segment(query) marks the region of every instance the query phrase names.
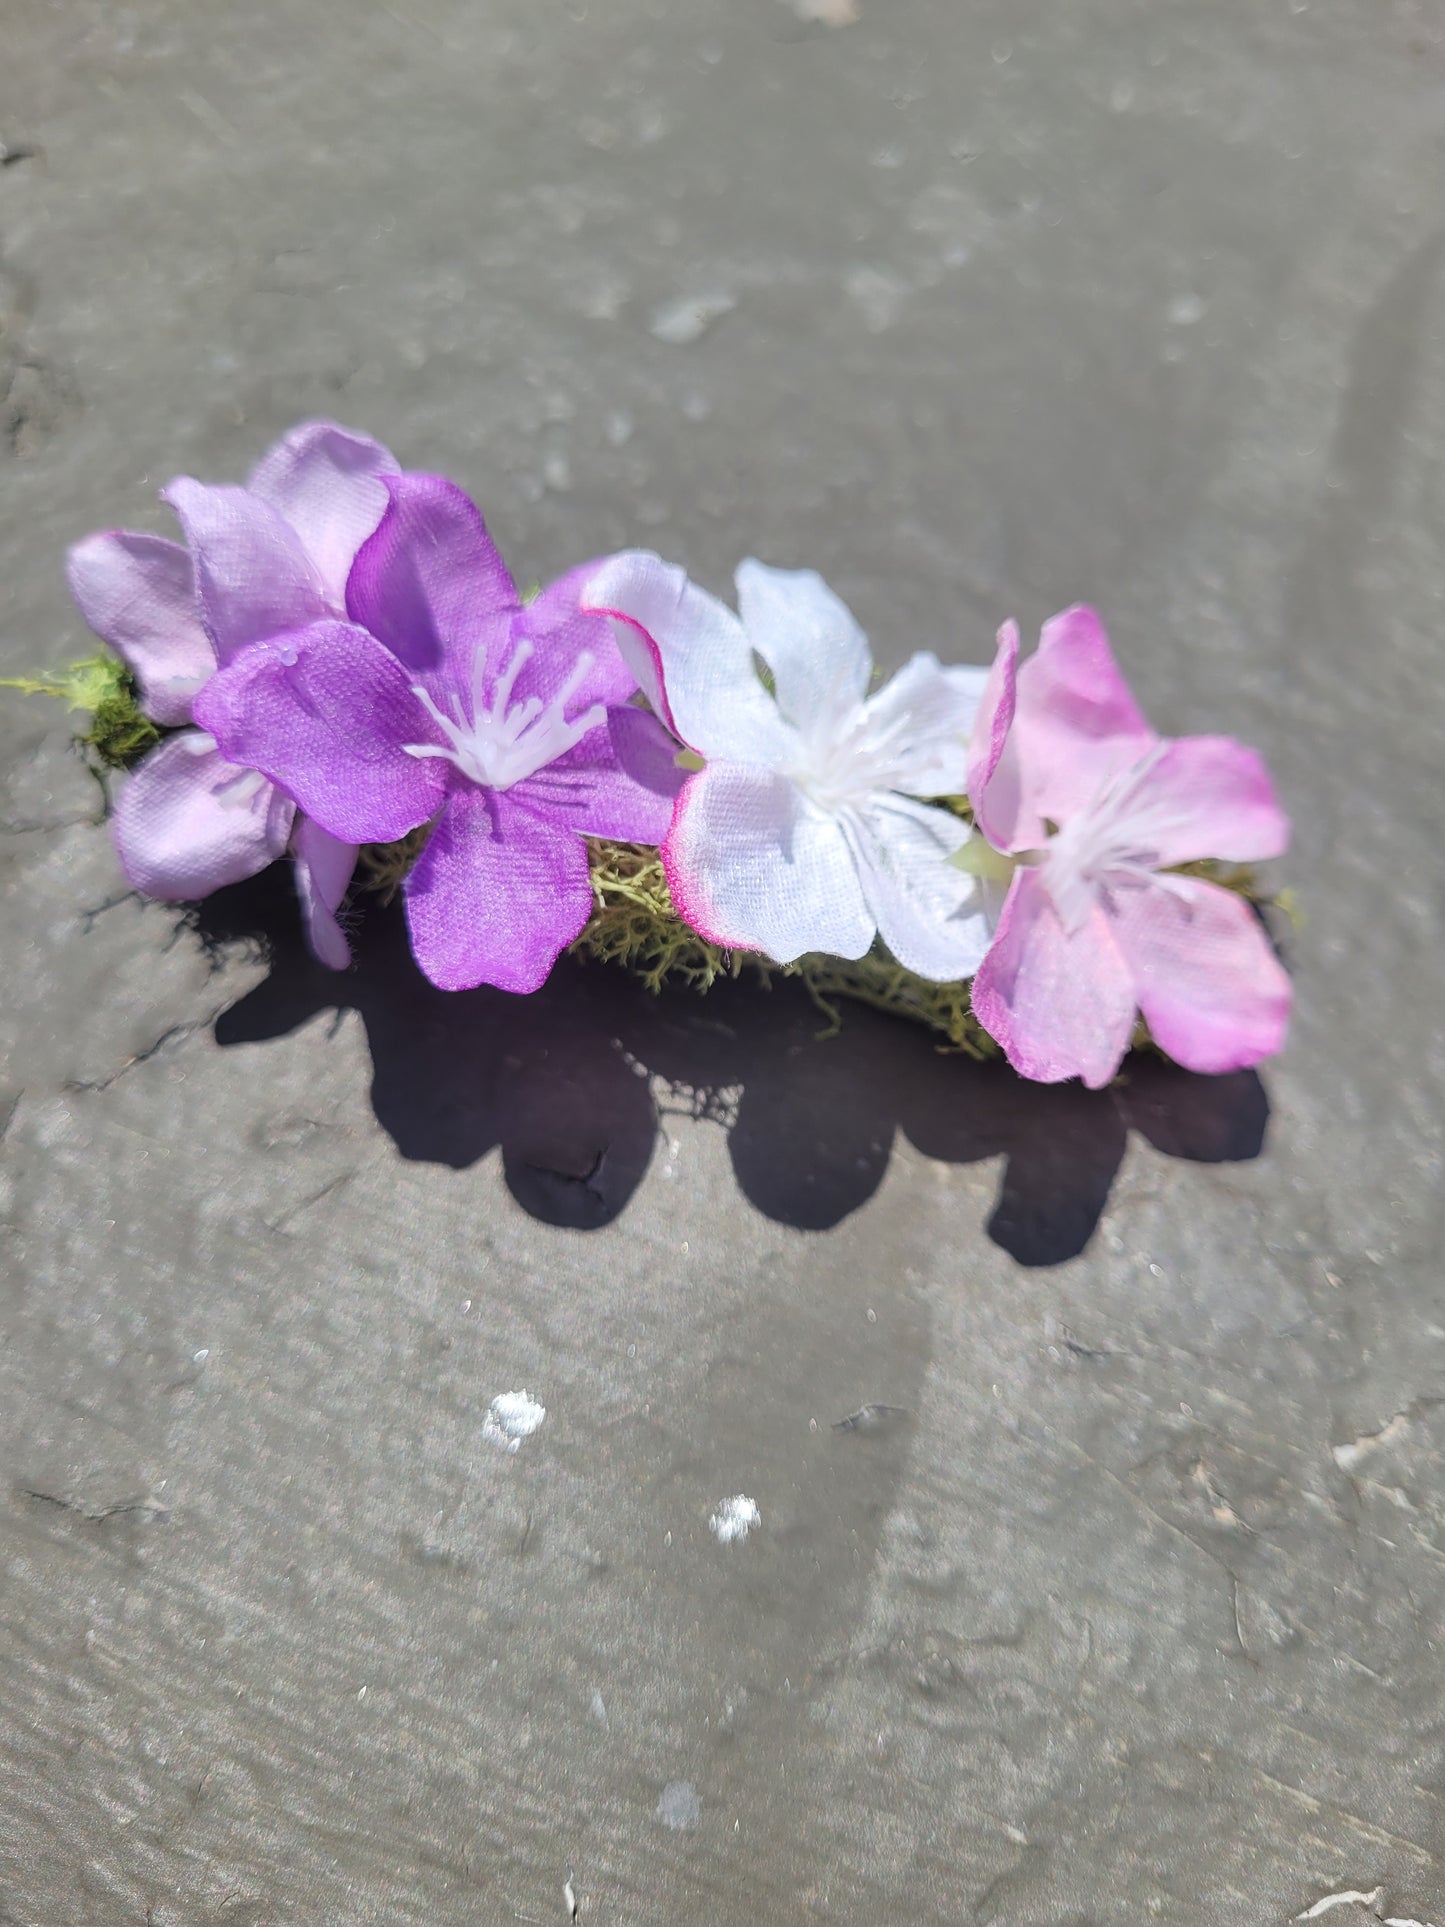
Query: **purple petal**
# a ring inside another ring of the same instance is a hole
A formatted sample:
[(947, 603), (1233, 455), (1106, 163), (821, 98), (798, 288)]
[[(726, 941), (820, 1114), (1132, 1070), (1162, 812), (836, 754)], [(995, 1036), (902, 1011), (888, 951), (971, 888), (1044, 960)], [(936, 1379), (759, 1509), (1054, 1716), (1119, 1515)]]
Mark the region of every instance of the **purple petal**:
[(1025, 809), (1019, 762), (1019, 746), (1013, 732), (1017, 693), (1017, 667), (1020, 639), (1017, 623), (1009, 620), (998, 632), (996, 654), (973, 727), (967, 765), (967, 791), (981, 834), (997, 849), (1008, 852), (1037, 845), (1043, 838), (1043, 824)]
[(357, 554), (347, 586), (347, 607), (352, 619), (375, 635), (434, 692), (470, 691), (477, 649), (485, 648), (489, 670), (486, 691), (510, 654), (512, 618), (519, 606), (515, 587), (475, 505), (455, 485), (438, 476), (411, 473), (387, 478), (389, 502), (378, 528)]
[(186, 730), (160, 744), (145, 757), (122, 787), (115, 809), (115, 830), (122, 866), (131, 884), (145, 895), (168, 900), (191, 901), (258, 873), (284, 851), (292, 823), (293, 805), (259, 774), (226, 761), (200, 730)]
[(351, 883), (358, 856), (357, 846), (334, 838), (306, 815), (297, 813), (292, 838), (295, 877), (308, 944), (316, 958), (329, 968), (341, 970), (350, 964), (350, 949), (335, 914)]
[(1136, 1007), (1134, 981), (1102, 909), (1095, 906), (1077, 932), (1065, 931), (1037, 868), (1020, 868), (1015, 875), (993, 943), (972, 982), (973, 1010), (1022, 1076), (1036, 1081), (1055, 1082), (1078, 1076), (1093, 1089), (1106, 1084), (1118, 1069), (1130, 1042)]
[(245, 650), (213, 678), (197, 701), (197, 717), (230, 757), (269, 776), (330, 834), (348, 843), (394, 840), (433, 816), (440, 803), (450, 765), (440, 758), (410, 756), (406, 745), (435, 745), (439, 734), (411, 688), (406, 670), (372, 635), (347, 623), (325, 621)]
[(189, 722), (192, 698), (216, 667), (215, 653), (200, 621), (192, 561), (183, 546), (149, 534), (117, 531), (93, 535), (71, 548), (66, 566), (71, 592), (88, 626), (122, 656), (140, 684), (143, 706), (154, 720), (166, 726)]
[(1159, 740), (1143, 718), (1114, 659), (1103, 625), (1094, 610), (1079, 606), (1068, 610), (1044, 624), (1039, 650), (1018, 671), (1015, 723), (1025, 811), (1062, 824), (1088, 807), (1112, 778), (1147, 754)]
[(383, 445), (324, 420), (302, 424), (282, 438), (261, 461), (251, 476), (249, 490), (273, 507), (294, 530), (319, 577), (324, 594), (337, 613), (344, 609), (347, 579), (358, 549), (376, 528), (387, 505), (387, 492), (381, 476), (400, 473), (400, 465)]
[(1119, 946), (1135, 978), (1139, 1003), (1158, 1043), (1177, 1063), (1197, 1072), (1218, 1073), (1244, 1068), (1278, 1052), (1284, 1044), (1291, 1002), (1291, 986), (1252, 907), (1237, 894), (1196, 879), (1173, 878), (1120, 898), (1113, 922)]
[(653, 715), (637, 707), (610, 708), (606, 724), (589, 732), (570, 750), (510, 792), (535, 813), (575, 833), (657, 845), (669, 829), (675, 799), (687, 775), (676, 765), (676, 744)]
[(403, 886), (413, 949), (423, 973), (442, 990), (459, 990), (486, 984), (521, 994), (541, 987), (561, 951), (578, 935), (588, 920), (593, 902), (585, 846), (579, 837), (533, 814), (509, 795), (469, 787), (451, 793), (436, 829)]
[(567, 708), (572, 712), (599, 702), (609, 707), (624, 704), (638, 691), (638, 680), (618, 649), (611, 622), (603, 616), (581, 612), (581, 592), (602, 565), (595, 561), (576, 567), (550, 585), (512, 618), (513, 641), (528, 640), (533, 652), (514, 685), (513, 700), (522, 701), (535, 695), (545, 704), (572, 675), (578, 660), (585, 653), (591, 660), (588, 672), (576, 685)]
[(1278, 804), (1267, 769), (1258, 754), (1229, 738), (1200, 736), (1172, 740), (1137, 785), (1137, 800), (1118, 819), (1119, 830), (1140, 848), (1152, 851), (1155, 867), (1161, 868), (1209, 857), (1239, 862), (1259, 861), (1281, 854), (1289, 843), (1289, 823)]
[(195, 562), (202, 620), (221, 664), (247, 644), (286, 631), (298, 629), (331, 613), (319, 579), (294, 531), (268, 503), (244, 488), (206, 486), (187, 478), (177, 478), (161, 494), (178, 514)]

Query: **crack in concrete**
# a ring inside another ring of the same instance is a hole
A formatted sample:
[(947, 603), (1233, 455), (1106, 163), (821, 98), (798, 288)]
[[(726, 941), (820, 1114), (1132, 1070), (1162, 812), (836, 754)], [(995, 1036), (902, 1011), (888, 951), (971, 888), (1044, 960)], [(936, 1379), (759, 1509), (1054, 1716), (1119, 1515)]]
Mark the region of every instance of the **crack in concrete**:
[(140, 1515), (150, 1518), (164, 1519), (169, 1517), (169, 1508), (151, 1496), (117, 1502), (94, 1509), (86, 1507), (78, 1500), (36, 1488), (22, 1487), (22, 1497), (71, 1513), (88, 1523), (99, 1524), (117, 1516)]
[(204, 1017), (169, 1026), (147, 1045), (105, 1077), (92, 1080), (70, 1079), (61, 1088), (72, 1093), (97, 1094), (108, 1090), (131, 1070), (150, 1061), (173, 1043), (184, 1042), (199, 1031), (210, 1029), (226, 1006), (222, 1004)]

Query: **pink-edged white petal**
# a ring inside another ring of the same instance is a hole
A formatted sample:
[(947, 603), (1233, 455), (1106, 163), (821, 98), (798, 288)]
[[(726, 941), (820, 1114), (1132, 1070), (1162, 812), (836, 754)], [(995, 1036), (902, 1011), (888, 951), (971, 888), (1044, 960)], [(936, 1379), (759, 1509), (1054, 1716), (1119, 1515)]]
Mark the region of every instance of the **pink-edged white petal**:
[(1164, 868), (1209, 857), (1236, 862), (1260, 861), (1282, 854), (1289, 841), (1289, 822), (1279, 805), (1264, 761), (1257, 753), (1230, 738), (1201, 736), (1170, 740), (1150, 762), (1119, 814), (1119, 828), (1141, 849), (1152, 852), (1153, 867)]
[(1116, 663), (1103, 624), (1094, 610), (1078, 605), (1044, 623), (1038, 651), (1019, 668), (1013, 730), (1017, 738), (1025, 812), (1062, 824), (1086, 808), (1112, 780), (1151, 751), (1160, 740), (1142, 715)]
[(1037, 868), (1022, 867), (1016, 872), (995, 938), (974, 979), (971, 998), (975, 1014), (1001, 1046), (1013, 1067), (1030, 1080), (1053, 1083), (1079, 1076), (1092, 1089), (1108, 1083), (1120, 1066), (1131, 1039), (1136, 1009), (1134, 978), (1101, 907), (1096, 905), (1076, 930), (1065, 931)]
[(970, 838), (969, 828), (951, 813), (899, 797), (879, 798), (864, 812), (844, 820), (844, 830), (853, 851), (867, 907), (886, 946), (904, 967), (932, 981), (954, 982), (974, 975), (988, 947), (993, 929), (980, 882), (948, 861)]
[(1133, 975), (1138, 1002), (1159, 1045), (1177, 1062), (1190, 1070), (1214, 1074), (1252, 1066), (1282, 1049), (1291, 1007), (1291, 985), (1252, 906), (1239, 895), (1198, 879), (1171, 877), (1115, 898), (1111, 919), (1118, 946)]
[(269, 503), (245, 488), (205, 485), (184, 477), (173, 480), (161, 494), (179, 517), (194, 560), (202, 621), (222, 665), (248, 643), (304, 626), (331, 613), (318, 575), (294, 530)]
[(146, 896), (177, 901), (191, 901), (256, 874), (285, 851), (295, 807), (258, 773), (227, 762), (203, 731), (185, 730), (161, 743), (144, 758), (122, 787), (114, 812), (115, 833), (123, 869), (132, 885)]
[(513, 796), (475, 789), (454, 790), (436, 828), (403, 887), (413, 951), (424, 974), (442, 990), (461, 990), (487, 984), (517, 994), (539, 989), (563, 949), (579, 935), (591, 913), (593, 900), (585, 845), (580, 837), (534, 815)]
[(942, 666), (932, 653), (919, 652), (865, 704), (865, 731), (877, 741), (897, 744), (888, 786), (916, 798), (965, 794), (969, 741), (989, 673), (980, 666)]
[(189, 722), (192, 698), (216, 667), (215, 653), (200, 620), (192, 561), (182, 545), (144, 533), (117, 531), (93, 535), (72, 547), (66, 565), (71, 592), (88, 626), (121, 655), (137, 679), (145, 711), (162, 726)]
[(688, 780), (679, 797), (661, 853), (673, 901), (682, 918), (709, 940), (730, 947), (758, 950), (782, 964), (814, 950), (845, 958), (862, 957), (875, 937), (875, 921), (866, 904), (853, 855), (838, 823), (806, 798), (795, 783), (769, 769), (718, 761)]
[(345, 969), (350, 963), (350, 948), (335, 915), (352, 881), (358, 857), (358, 846), (338, 840), (304, 814), (296, 814), (291, 843), (297, 888), (308, 945), (319, 961), (333, 970)]
[(684, 572), (651, 552), (629, 551), (610, 558), (586, 586), (582, 604), (587, 611), (612, 617), (617, 646), (651, 704), (682, 742), (706, 757), (778, 766), (796, 751), (796, 735), (783, 720), (755, 670), (751, 645), (737, 616), (720, 601), (692, 583)]
[(778, 706), (786, 720), (805, 731), (820, 720), (853, 710), (865, 697), (873, 668), (867, 638), (849, 610), (814, 570), (780, 570), (748, 557), (736, 570), (739, 616), (747, 641), (772, 671)]
[(988, 673), (971, 734), (967, 763), (966, 790), (980, 831), (996, 850), (1010, 852), (1037, 846), (1046, 834), (1041, 820), (1025, 806), (1019, 746), (1013, 730), (1017, 697), (1017, 667), (1021, 636), (1016, 622), (1008, 621), (998, 631), (995, 659)]
[(326, 421), (312, 421), (291, 430), (262, 459), (251, 476), (249, 490), (275, 509), (296, 533), (319, 578), (324, 593), (336, 613), (344, 610), (347, 577), (358, 549), (377, 527), (389, 499), (381, 477), (401, 470), (394, 456), (378, 442)]

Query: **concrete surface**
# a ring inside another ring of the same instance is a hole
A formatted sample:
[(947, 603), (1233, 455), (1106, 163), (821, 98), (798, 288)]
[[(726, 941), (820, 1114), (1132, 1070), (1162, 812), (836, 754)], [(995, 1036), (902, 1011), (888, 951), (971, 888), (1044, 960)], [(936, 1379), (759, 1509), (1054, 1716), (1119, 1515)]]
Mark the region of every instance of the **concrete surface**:
[[(624, 542), (656, 544), (720, 588), (743, 553), (822, 568), (894, 661), (919, 645), (981, 661), (998, 621), (1092, 598), (1161, 727), (1236, 731), (1269, 754), (1297, 822), (1299, 1023), (1281, 1064), (1217, 1087), (1145, 1068), (1114, 1094), (1027, 1091), (861, 1013), (828, 1045), (794, 998), (649, 1001), (598, 971), (565, 973), (535, 1004), (429, 995), (407, 977), (393, 920), (370, 919), (357, 971), (338, 984), (298, 958), (283, 884), (239, 892), (191, 924), (126, 898), (60, 715), (3, 702), (0, 1120), (0, 1920), (54, 1927), (564, 1921), (623, 1922), (1278, 1923), (1349, 1890), (1328, 1921), (1445, 1917), (1441, 1656), (1445, 1338), (1440, 1272), (1440, 636), (1445, 607), (1445, 18), (1434, 0), (882, 0), (737, 0), (6, 0), (0, 11), (0, 662), (60, 660), (83, 643), (60, 573), (64, 544), (98, 525), (165, 525), (153, 492), (174, 471), (232, 478), (294, 419), (330, 413), (472, 487), (524, 582)], [(547, 1415), (512, 1455), (482, 1436), (490, 1400), (526, 1387)], [(762, 1524), (724, 1545), (708, 1520), (741, 1493)]]

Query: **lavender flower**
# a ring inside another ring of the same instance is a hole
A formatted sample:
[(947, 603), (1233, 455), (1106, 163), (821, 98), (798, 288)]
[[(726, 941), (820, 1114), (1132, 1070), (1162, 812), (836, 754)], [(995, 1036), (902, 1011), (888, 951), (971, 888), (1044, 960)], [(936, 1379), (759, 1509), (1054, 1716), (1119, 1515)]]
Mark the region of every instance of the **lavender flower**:
[[(68, 570), (72, 594), (91, 628), (123, 657), (137, 678), (146, 712), (163, 727), (191, 724), (196, 698), (218, 668), (256, 639), (345, 609), (345, 584), (356, 551), (378, 523), (388, 499), (381, 477), (399, 466), (382, 445), (329, 423), (313, 421), (290, 432), (261, 461), (246, 487), (212, 487), (180, 477), (161, 494), (179, 516), (187, 546), (146, 534), (118, 531), (93, 535), (70, 551)], [(341, 969), (350, 955), (334, 915), (353, 874), (357, 851), (296, 811), (293, 802), (251, 767), (226, 758), (203, 728), (181, 728), (144, 758), (121, 790), (114, 822), (122, 866), (134, 887), (150, 897), (188, 901), (253, 875), (290, 848), (309, 942), (322, 963)]]
[(426, 975), (444, 990), (488, 984), (519, 993), (536, 989), (591, 915), (592, 899), (585, 835), (654, 843), (665, 830), (680, 777), (670, 740), (654, 718), (631, 704), (637, 684), (616, 650), (607, 621), (579, 613), (579, 590), (596, 563), (562, 577), (525, 609), (473, 503), (440, 476), (388, 477), (389, 506), (352, 568), (347, 591), (348, 621), (314, 621), (240, 651), (205, 688), (196, 716), (233, 762), (261, 770), (325, 831), (342, 842), (389, 841), (435, 819), (429, 840), (403, 887), (414, 953)]

